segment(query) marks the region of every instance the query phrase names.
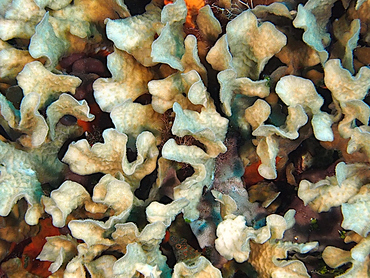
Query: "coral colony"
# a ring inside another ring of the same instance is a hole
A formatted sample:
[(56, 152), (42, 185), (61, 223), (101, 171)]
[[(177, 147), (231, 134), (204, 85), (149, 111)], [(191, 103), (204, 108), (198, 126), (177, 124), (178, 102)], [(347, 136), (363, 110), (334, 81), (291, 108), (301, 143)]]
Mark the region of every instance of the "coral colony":
[(240, 277), (281, 278), (324, 277), (361, 278), (370, 277), (370, 96), (370, 0), (290, 0), (286, 1), (234, 0), (154, 0), (150, 1), (96, 0), (0, 0), (0, 249), (1, 277), (175, 277)]

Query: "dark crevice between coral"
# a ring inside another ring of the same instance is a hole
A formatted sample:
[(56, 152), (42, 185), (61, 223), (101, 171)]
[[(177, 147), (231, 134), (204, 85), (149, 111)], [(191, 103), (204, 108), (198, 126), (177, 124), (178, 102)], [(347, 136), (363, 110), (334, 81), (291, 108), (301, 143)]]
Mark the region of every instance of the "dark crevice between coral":
[(279, 205), (275, 213), (283, 216), (288, 209), (291, 204), (292, 200), (293, 200), (297, 193), (295, 187), (289, 184), (284, 180), (282, 181), (277, 181), (274, 183), (277, 188), (277, 192), (281, 192), (280, 193), (278, 197), (274, 202), (277, 202)]
[[(184, 220), (182, 212), (181, 214), (177, 215), (175, 219), (171, 224), (167, 231), (170, 240), (165, 240), (161, 243), (160, 247), (162, 252), (167, 258), (167, 265), (172, 269), (176, 263), (182, 261), (190, 261), (195, 256), (202, 254), (202, 250), (199, 245), (197, 240), (192, 231), (188, 223)], [(181, 248), (177, 248), (178, 245)]]
[(95, 260), (99, 259), (101, 257), (106, 255), (113, 256), (118, 260), (119, 259), (122, 257), (122, 252), (117, 251), (113, 250), (108, 250), (110, 249), (103, 251), (100, 255), (95, 258)]
[(151, 173), (145, 176), (140, 182), (140, 187), (135, 190), (134, 195), (138, 198), (142, 200), (146, 200), (149, 196), (150, 191), (157, 178), (157, 169)]
[(176, 175), (180, 182), (182, 182), (187, 178), (191, 176), (195, 173), (194, 169), (190, 164), (184, 163), (180, 163), (180, 168), (176, 171)]
[(287, 106), (279, 99), (277, 104), (271, 107), (271, 112), (268, 118), (265, 122), (265, 124), (269, 124), (279, 127), (285, 124), (288, 113)]
[(61, 116), (63, 117), (59, 119), (59, 123), (60, 123), (65, 126), (71, 126), (76, 124), (77, 123), (77, 119), (76, 117), (72, 115), (67, 114), (63, 116)]
[(17, 49), (24, 50), (28, 50), (29, 42), (30, 44), (30, 39), (12, 38), (12, 39), (5, 41), (8, 43), (12, 46)]
[(58, 152), (57, 157), (60, 161), (61, 161), (68, 149), (69, 145), (73, 142), (86, 138), (84, 134), (76, 138), (71, 138), (66, 140), (61, 147)]
[(134, 162), (137, 158), (137, 151), (132, 149), (128, 147), (126, 149), (126, 156), (129, 163), (130, 163)]
[(148, 223), (146, 217), (146, 207), (144, 206), (134, 206), (131, 211), (126, 222), (127, 223), (131, 222), (135, 223), (139, 230), (140, 232)]
[(222, 275), (223, 277), (242, 278), (258, 278), (258, 274), (257, 273), (253, 267), (249, 262), (238, 263), (234, 260), (230, 260), (225, 264), (221, 270), (222, 271)]
[[(14, 258), (22, 258), (23, 251), (27, 245), (29, 245), (32, 241), (32, 239), (30, 237), (24, 240), (19, 243), (17, 243), (11, 253), (10, 253), (0, 262), (0, 266), (2, 263)], [(4, 277), (2, 276), (0, 276), (2, 278)], [(6, 275), (5, 277), (7, 277)]]
[(16, 141), (12, 139), (4, 129), (3, 126), (0, 125), (0, 136), (2, 136), (7, 140), (12, 141)]
[(42, 192), (43, 190), (43, 195), (49, 197), (52, 190), (57, 189), (53, 187), (49, 184), (51, 183), (43, 183), (45, 184), (41, 184)]
[(87, 131), (84, 133), (85, 137), (91, 147), (93, 145), (96, 143), (104, 143), (104, 140), (102, 134), (105, 129), (103, 128), (99, 125), (92, 125), (92, 129), (91, 131)]
[(169, 197), (165, 195), (161, 197), (158, 202), (159, 202), (166, 205), (167, 204), (169, 204), (174, 200), (170, 198)]
[(91, 278), (92, 277), (90, 273), (86, 267), (85, 265), (84, 268), (86, 275), (85, 273), (86, 277), (87, 278)]
[(217, 79), (217, 74), (218, 72), (213, 69), (212, 69), (211, 65), (206, 62), (207, 73), (207, 77), (208, 81), (207, 90), (209, 93), (214, 102), (216, 109), (216, 110), (222, 117), (226, 117), (226, 116), (222, 109), (222, 104), (220, 98), (220, 85)]
[(331, 10), (331, 16), (329, 21), (332, 22), (338, 19), (343, 16), (346, 12), (346, 10), (343, 5), (343, 2), (341, 1), (336, 1), (333, 6)]
[(151, 104), (152, 100), (152, 95), (149, 93), (145, 93), (138, 97), (132, 102), (137, 103), (139, 103), (143, 105), (146, 105)]
[(295, 170), (294, 174), (298, 183), (301, 179), (307, 179), (311, 181), (311, 182), (315, 182), (319, 179), (323, 179), (327, 176), (330, 176), (334, 174), (332, 167), (335, 162), (340, 158), (339, 152), (335, 150), (329, 150), (322, 147), (320, 143), (312, 136), (311, 137), (302, 142), (298, 147), (298, 148), (289, 154), (289, 159), (294, 165)]
[(278, 68), (282, 66), (286, 66), (286, 64), (280, 61), (280, 59), (274, 56), (270, 59), (269, 59), (262, 72), (261, 72), (258, 80), (262, 80), (269, 76)]
[(139, 15), (144, 13), (145, 11), (145, 6), (150, 3), (150, 0), (125, 0), (125, 4), (130, 12), (131, 16)]
[(357, 119), (355, 119), (355, 121), (354, 125), (357, 127), (364, 125), (368, 125), (369, 122), (363, 123), (359, 120)]
[(66, 171), (65, 170), (64, 178), (65, 182), (67, 180), (75, 182), (81, 184), (88, 192), (92, 197), (93, 194), (93, 190), (95, 186), (99, 181), (105, 174), (98, 172), (100, 173), (95, 173), (88, 175), (80, 175), (73, 172), (68, 167)]
[(20, 108), (20, 104), (22, 100), (23, 96), (24, 97), (22, 88), (20, 86), (16, 85), (12, 86), (10, 86), (6, 91), (5, 96), (14, 106), (15, 108), (19, 110)]
[(306, 264), (308, 272), (311, 276), (311, 278), (333, 278), (341, 275), (347, 271), (348, 269), (352, 267), (352, 263), (347, 263), (340, 266), (334, 269), (327, 266), (321, 257), (321, 253), (317, 254), (316, 252), (316, 256), (307, 257), (307, 258), (301, 260)]
[(324, 99), (324, 103), (321, 108), (322, 111), (328, 113), (328, 114), (332, 114), (331, 104), (333, 103), (332, 95), (329, 89), (321, 87), (317, 87), (316, 89), (319, 95), (321, 95)]

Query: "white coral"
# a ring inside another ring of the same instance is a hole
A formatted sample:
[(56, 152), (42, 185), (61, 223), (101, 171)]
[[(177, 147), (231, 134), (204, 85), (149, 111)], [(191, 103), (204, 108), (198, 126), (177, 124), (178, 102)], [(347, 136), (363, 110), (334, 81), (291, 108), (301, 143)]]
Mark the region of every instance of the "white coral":
[(215, 244), (217, 251), (224, 257), (229, 260), (234, 258), (237, 262), (243, 262), (247, 260), (255, 269), (261, 278), (280, 277), (309, 277), (303, 263), (297, 260), (286, 260), (288, 251), (294, 251), (302, 253), (307, 253), (318, 245), (317, 241), (304, 244), (276, 241), (282, 239), (285, 230), (291, 228), (295, 223), (294, 218), (295, 210), (289, 210), (284, 217), (274, 214), (267, 216), (265, 226), (257, 230), (251, 227), (245, 225), (245, 218), (241, 216), (236, 217), (230, 214), (227, 219), (220, 223), (217, 229), (217, 237)]

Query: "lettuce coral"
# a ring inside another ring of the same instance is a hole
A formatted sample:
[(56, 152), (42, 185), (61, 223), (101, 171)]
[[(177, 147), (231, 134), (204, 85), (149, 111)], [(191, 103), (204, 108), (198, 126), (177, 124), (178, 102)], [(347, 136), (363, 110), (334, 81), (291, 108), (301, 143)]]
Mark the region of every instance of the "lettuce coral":
[(22, 99), (20, 106), (20, 110), (18, 111), (14, 109), (13, 105), (6, 100), (3, 96), (1, 97), (2, 107), (4, 111), (3, 117), (8, 121), (9, 128), (22, 132), (23, 134), (19, 139), (19, 140), (23, 146), (32, 147), (39, 147), (45, 140), (49, 129), (47, 124), (44, 118), (38, 111), (40, 103), (40, 98), (39, 94), (35, 93), (30, 93)]
[(120, 259), (114, 263), (113, 270), (113, 274), (117, 277), (134, 277), (135, 273), (138, 272), (144, 276), (144, 277), (148, 277), (159, 278), (161, 273), (157, 266), (151, 266), (146, 263), (146, 256), (144, 252), (140, 246), (136, 243), (132, 243), (127, 246), (127, 253)]
[(31, 56), (35, 58), (46, 57), (49, 61), (47, 66), (52, 68), (56, 66), (60, 57), (66, 52), (68, 45), (59, 38), (55, 34), (52, 26), (49, 21), (49, 13), (47, 12), (39, 23), (36, 27), (36, 32), (31, 38), (29, 49)]
[(81, 80), (75, 76), (61, 75), (54, 74), (46, 69), (40, 62), (37, 61), (26, 64), (23, 70), (17, 75), (18, 85), (22, 88), (24, 96), (33, 92), (40, 94), (40, 107), (46, 107), (52, 100), (56, 100), (62, 92), (69, 92), (74, 93), (77, 87), (81, 84)]
[(151, 45), (157, 32), (158, 25), (160, 21), (160, 17), (161, 9), (153, 5), (147, 5), (145, 14), (129, 17), (122, 19), (112, 20), (107, 17), (106, 26), (106, 30), (108, 38), (113, 41), (117, 48), (130, 54), (143, 65), (147, 67), (156, 64), (152, 61), (151, 54)]
[(29, 51), (17, 49), (9, 45), (3, 45), (5, 46), (0, 48), (0, 63), (2, 66), (0, 73), (0, 79), (12, 79), (16, 77), (22, 70), (25, 65), (35, 60), (28, 52)]
[(12, 146), (3, 142), (0, 142), (1, 152), (1, 208), (0, 215), (5, 216), (9, 214), (14, 204), (20, 199), (24, 197), (30, 205), (25, 216), (26, 223), (33, 225), (37, 223), (42, 214), (43, 209), (40, 203), (41, 195), (43, 194), (41, 184), (38, 179), (34, 168), (29, 160), (27, 153), (16, 149)]
[(108, 56), (108, 68), (112, 74), (112, 78), (100, 78), (94, 82), (93, 89), (94, 87), (94, 96), (97, 102), (103, 111), (110, 112), (117, 104), (121, 104), (125, 101), (130, 98), (134, 100), (141, 95), (148, 91), (147, 84), (153, 77), (152, 71), (139, 63), (131, 56), (124, 51), (116, 50), (112, 54)]
[[(38, 111), (40, 103), (40, 95), (32, 91), (23, 98), (20, 106), (20, 110), (15, 109), (14, 106), (1, 95), (1, 109), (5, 130), (8, 130), (11, 136), (17, 135), (14, 131), (20, 131), (22, 135), (18, 134), (18, 139), (17, 143), (5, 142), (0, 142), (2, 146), (2, 188), (3, 192), (2, 196), (3, 208), (1, 215), (7, 216), (15, 202), (24, 197), (29, 202), (30, 206), (26, 215), (26, 222), (33, 225), (37, 223), (43, 212), (43, 208), (40, 204), (41, 196), (44, 195), (41, 185), (48, 182), (54, 186), (60, 182), (62, 173), (65, 167), (57, 158), (58, 152), (64, 142), (71, 136), (78, 134), (80, 130), (77, 126), (64, 126), (52, 127), (53, 133), (52, 139), (48, 135), (51, 128), (45, 119)], [(54, 119), (54, 124), (69, 110), (57, 113), (51, 109), (47, 114), (49, 116), (46, 120)], [(86, 116), (87, 111), (86, 109), (82, 114)], [(52, 104), (57, 105), (59, 99)], [(68, 98), (74, 99), (70, 95)]]
[(114, 129), (108, 129), (103, 132), (104, 143), (96, 143), (91, 147), (86, 139), (81, 140), (70, 145), (68, 150), (64, 156), (63, 161), (69, 164), (71, 169), (75, 172), (84, 175), (100, 172), (113, 175), (120, 173), (125, 174), (128, 180), (131, 180), (131, 187), (137, 187), (141, 179), (146, 175), (152, 172), (155, 168), (156, 161), (158, 154), (158, 150), (155, 144), (155, 137), (150, 132), (144, 131), (137, 138), (136, 144), (138, 155), (135, 161), (129, 163), (126, 153), (127, 135), (121, 133)]
[[(266, 226), (256, 230), (251, 227), (245, 226), (245, 217), (232, 215), (226, 216), (225, 220), (219, 224), (217, 231), (216, 248), (225, 258), (230, 259), (234, 258), (238, 262), (242, 262), (248, 260), (256, 270), (260, 277), (285, 277), (288, 275), (294, 275), (297, 277), (308, 277), (304, 264), (297, 260), (285, 260), (288, 251), (296, 251), (302, 253), (306, 253), (318, 245), (317, 241), (304, 244), (300, 244), (276, 241), (282, 238), (285, 230), (291, 228), (294, 224), (294, 210), (289, 210), (284, 217), (272, 214), (266, 218)], [(232, 233), (233, 237), (228, 236)]]
[[(248, 77), (255, 80), (262, 71), (268, 60), (282, 48), (286, 43), (286, 36), (276, 29), (273, 24), (266, 22), (262, 23), (259, 27), (256, 16), (251, 11), (245, 11), (227, 25), (226, 32), (224, 39), (224, 43), (221, 42), (219, 47), (216, 41), (216, 48), (210, 50), (210, 52), (207, 56), (207, 60), (212, 66), (218, 63), (219, 56), (224, 60), (223, 56), (227, 57), (231, 57), (230, 65), (236, 72), (238, 77)], [(221, 69), (224, 70), (228, 69), (230, 67), (226, 67)], [(221, 68), (216, 66), (219, 71)], [(268, 43), (273, 41), (275, 43)]]
[(196, 146), (177, 145), (173, 138), (167, 141), (163, 147), (162, 152), (163, 157), (169, 160), (173, 160), (177, 162), (188, 163), (194, 168), (194, 174), (186, 179), (174, 189), (174, 196), (175, 200), (184, 197), (190, 201), (189, 205), (184, 208), (184, 217), (192, 221), (198, 219), (199, 215), (199, 211), (196, 209), (204, 187), (210, 184), (214, 170), (214, 159), (200, 148)]
[(303, 6), (302, 4), (299, 4), (296, 18), (294, 19), (293, 23), (296, 28), (303, 28), (305, 31), (302, 39), (310, 46), (319, 53), (320, 59), (323, 65), (328, 58), (328, 54), (325, 48), (330, 42), (331, 39), (329, 34), (326, 31), (326, 26), (330, 12), (328, 12), (332, 7), (335, 1), (320, 2), (320, 1), (311, 0)]
[(351, 266), (345, 273), (336, 277), (346, 278), (353, 277), (364, 277), (368, 276), (369, 248), (369, 237), (363, 238), (356, 234), (352, 234), (347, 235), (344, 241), (348, 243), (354, 241), (358, 244), (349, 251), (342, 250), (342, 249), (331, 246), (326, 247), (323, 253), (323, 258), (326, 263), (332, 268), (336, 268), (346, 263), (350, 262)]
[(306, 204), (310, 204), (311, 207), (318, 212), (327, 211), (334, 206), (338, 206), (346, 202), (358, 193), (361, 187), (367, 183), (369, 178), (367, 173), (368, 165), (359, 163), (346, 165), (343, 161), (337, 164), (335, 171), (337, 175), (328, 177), (323, 180), (321, 180), (316, 183), (312, 183), (306, 180), (301, 180), (298, 191), (298, 195)]
[[(341, 277), (368, 276), (370, 218), (369, 203), (370, 109), (369, 105), (370, 71), (368, 64), (369, 36), (368, 1), (276, 1), (154, 0), (149, 2), (113, 0), (5, 0), (0, 2), (0, 252), (2, 263), (0, 273), (7, 272), (7, 276), (76, 277), (234, 277), (242, 275), (250, 277), (297, 277), (322, 276), (318, 266), (323, 261)], [(358, 245), (345, 247), (337, 233), (329, 235), (331, 227), (321, 224), (321, 215), (332, 216), (338, 211), (336, 227), (346, 229), (344, 243), (354, 241)], [(6, 236), (8, 230), (21, 232), (16, 236)], [(301, 238), (301, 230), (310, 232)]]
[(306, 80), (298, 77), (292, 76), (285, 76), (280, 79), (276, 85), (276, 92), (281, 99), (288, 107), (297, 105), (301, 105), (307, 114), (312, 115), (311, 125), (312, 124), (315, 137), (321, 141), (333, 141), (333, 134), (331, 129), (332, 121), (331, 117), (327, 113), (320, 111), (320, 109), (324, 102), (323, 98), (317, 93), (313, 84), (310, 80)]
[(184, 70), (183, 66), (181, 63), (181, 59), (185, 52), (184, 42), (183, 44), (182, 26), (185, 21), (185, 19), (187, 12), (185, 1), (181, 0), (178, 0), (173, 3), (168, 4), (162, 9), (161, 16), (161, 23), (164, 25), (160, 32), (159, 37), (153, 42), (151, 55), (154, 62), (158, 62), (162, 63), (167, 64), (171, 67), (180, 71)]

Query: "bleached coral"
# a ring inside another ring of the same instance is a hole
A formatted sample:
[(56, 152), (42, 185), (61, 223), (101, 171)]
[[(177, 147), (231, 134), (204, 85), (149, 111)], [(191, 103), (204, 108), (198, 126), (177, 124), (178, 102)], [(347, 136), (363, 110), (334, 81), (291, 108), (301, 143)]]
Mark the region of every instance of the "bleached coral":
[(175, 200), (184, 197), (190, 201), (189, 205), (184, 210), (184, 217), (192, 221), (197, 219), (199, 216), (199, 212), (197, 209), (197, 205), (203, 192), (203, 188), (210, 185), (214, 171), (214, 159), (206, 153), (200, 148), (196, 146), (177, 145), (173, 139), (169, 139), (163, 147), (162, 152), (163, 157), (169, 160), (173, 160), (177, 162), (189, 163), (194, 169), (194, 174), (184, 180), (181, 184), (174, 188), (174, 196)]
[(5, 124), (4, 127), (11, 133), (13, 129), (23, 133), (19, 139), (20, 143), (24, 146), (32, 148), (41, 146), (44, 142), (48, 134), (49, 128), (44, 118), (38, 111), (40, 104), (40, 95), (36, 93), (30, 93), (23, 98), (18, 112), (11, 103), (10, 104), (2, 94), (0, 98), (0, 103), (2, 110), (2, 115), (7, 122), (8, 128)]
[(62, 92), (68, 92), (75, 93), (76, 88), (81, 84), (81, 80), (75, 76), (65, 75), (60, 75), (54, 74), (48, 71), (40, 62), (36, 61), (27, 64), (23, 69), (17, 76), (18, 84), (22, 89), (25, 96), (26, 95), (35, 92), (40, 95), (40, 106), (44, 107), (50, 104), (51, 100), (56, 100)]
[(94, 87), (94, 95), (97, 102), (103, 111), (111, 112), (115, 105), (124, 103), (128, 99), (130, 98), (134, 100), (141, 95), (147, 92), (147, 82), (153, 78), (153, 74), (151, 70), (143, 66), (135, 60), (132, 56), (125, 52), (117, 49), (107, 58), (108, 68), (112, 74), (112, 78), (100, 78), (94, 82), (93, 89)]
[[(211, 49), (207, 57), (207, 61), (213, 66), (218, 64), (220, 60), (230, 61), (221, 66), (214, 66), (219, 70), (225, 70), (231, 68), (237, 72), (237, 77), (248, 77), (255, 80), (262, 71), (268, 60), (282, 48), (286, 43), (286, 37), (269, 22), (265, 22), (259, 25), (256, 17), (252, 12), (247, 10), (241, 14), (227, 25), (226, 33), (223, 37), (223, 41), (217, 42), (215, 48)], [(275, 43), (269, 43), (273, 41)]]
[(84, 139), (70, 145), (68, 150), (63, 159), (63, 161), (69, 164), (71, 169), (77, 173), (84, 175), (93, 173), (102, 172), (108, 174), (115, 175), (119, 173), (125, 174), (126, 178), (132, 182), (131, 186), (137, 187), (141, 179), (146, 175), (152, 172), (155, 168), (156, 161), (158, 154), (158, 150), (155, 144), (155, 137), (149, 132), (145, 131), (140, 134), (136, 140), (136, 144), (138, 155), (135, 161), (129, 163), (126, 153), (126, 145), (128, 140), (127, 135), (121, 133), (114, 129), (108, 129), (103, 132), (104, 143), (96, 143), (91, 147), (85, 138)]
[[(43, 211), (40, 201), (43, 194), (42, 183), (59, 184), (65, 166), (58, 160), (57, 155), (64, 142), (70, 137), (80, 134), (81, 130), (74, 125), (71, 126), (55, 125), (58, 120), (71, 110), (76, 109), (75, 113), (70, 113), (82, 118), (87, 119), (93, 117), (88, 114), (88, 108), (86, 107), (81, 109), (78, 102), (71, 97), (63, 96), (48, 107), (47, 120), (39, 113), (40, 97), (38, 93), (32, 92), (23, 98), (20, 106), (20, 110), (15, 109), (14, 106), (1, 95), (0, 100), (2, 118), (4, 130), (9, 131), (10, 136), (15, 136), (14, 139), (18, 139), (18, 143), (0, 142), (2, 150), (2, 188), (3, 192), (2, 197), (2, 216), (7, 216), (15, 202), (24, 197), (29, 202), (30, 207), (26, 215), (26, 222), (33, 225), (37, 223)], [(65, 102), (65, 98), (70, 99), (76, 102), (77, 107), (71, 107), (64, 111), (54, 109), (57, 105)]]
[(328, 52), (324, 49), (330, 42), (330, 34), (327, 33), (325, 27), (329, 19), (330, 12), (328, 12), (332, 7), (335, 1), (319, 2), (320, 1), (311, 0), (303, 6), (302, 4), (299, 4), (296, 18), (294, 19), (293, 23), (296, 28), (303, 28), (305, 31), (303, 35), (303, 41), (310, 46), (319, 53), (320, 59), (323, 65), (328, 58)]
[(340, 60), (336, 59), (328, 61), (325, 65), (325, 75), (324, 79), (325, 83), (331, 92), (334, 99), (338, 101), (342, 112), (345, 117), (338, 123), (338, 128), (340, 135), (344, 138), (352, 138), (348, 143), (347, 152), (352, 153), (361, 149), (369, 156), (369, 150), (366, 143), (369, 137), (367, 124), (357, 127), (353, 123), (358, 119), (363, 123), (367, 123), (369, 119), (370, 113), (369, 105), (363, 101), (370, 87), (369, 77), (370, 71), (369, 67), (362, 67), (354, 78), (348, 69), (347, 70), (342, 67)]
[(367, 185), (362, 186), (356, 195), (352, 197), (345, 203), (343, 203), (341, 209), (342, 209), (343, 219), (342, 226), (344, 229), (351, 230), (355, 232), (364, 237), (366, 237), (370, 231), (369, 222), (370, 217), (369, 210), (369, 184), (365, 184)]
[[(41, 217), (47, 217), (66, 234), (49, 237), (37, 259), (51, 262), (52, 277), (136, 277), (194, 277), (221, 277), (221, 272), (232, 272), (231, 261), (248, 262), (261, 277), (310, 277), (303, 262), (289, 257), (288, 252), (307, 253), (317, 246), (317, 242), (295, 243), (284, 241), (284, 233), (294, 225), (294, 211), (290, 210), (283, 216), (269, 212), (266, 204), (279, 199), (290, 202), (284, 191), (293, 193), (299, 179), (298, 196), (316, 211), (327, 211), (336, 206), (341, 206), (343, 217), (342, 227), (358, 233), (357, 244), (350, 252), (327, 246), (323, 254), (324, 261), (333, 268), (348, 262), (353, 264), (342, 277), (357, 275), (366, 276), (368, 271), (369, 196), (370, 112), (368, 96), (370, 72), (365, 59), (360, 61), (353, 53), (361, 43), (361, 53), (367, 52), (369, 20), (365, 16), (369, 1), (342, 1), (341, 16), (337, 21), (330, 11), (339, 12), (335, 1), (308, 0), (304, 5), (291, 1), (251, 7), (244, 1), (214, 1), (209, 5), (181, 0), (169, 1), (153, 1), (132, 17), (122, 0), (94, 1), (0, 0), (0, 151), (0, 216), (7, 217), (19, 199), (29, 206), (19, 213), (29, 225), (36, 225)], [(306, 179), (311, 162), (298, 157), (310, 140), (334, 148), (345, 145), (318, 168), (329, 176), (317, 182)], [(275, 180), (278, 189), (261, 206), (248, 200), (249, 183), (264, 179)], [(27, 275), (28, 268), (16, 259), (8, 262), (16, 268), (12, 275)], [(261, 210), (267, 224), (260, 229), (250, 227)], [(180, 243), (189, 242), (189, 246), (166, 244), (171, 233), (180, 238)], [(1, 239), (2, 257), (6, 257), (12, 243)], [(103, 68), (101, 76), (88, 66), (91, 59)], [(327, 167), (331, 163), (337, 163), (335, 176), (330, 176)], [(191, 244), (198, 247), (193, 258), (187, 251)], [(191, 229), (199, 243), (192, 242), (186, 232)], [(173, 270), (166, 264), (174, 254)], [(40, 238), (46, 228), (39, 224), (40, 232)], [(361, 151), (361, 162), (354, 161)]]
[(326, 247), (322, 255), (325, 262), (329, 267), (336, 268), (346, 263), (351, 263), (351, 267), (343, 274), (335, 277), (345, 278), (358, 277), (368, 277), (370, 257), (369, 256), (369, 237), (363, 238), (355, 233), (351, 233), (345, 237), (345, 242), (348, 243), (354, 241), (358, 244), (349, 251), (346, 251), (336, 247), (330, 246)]
[(136, 243), (132, 243), (127, 246), (127, 251), (125, 255), (120, 259), (115, 262), (113, 266), (113, 273), (115, 277), (134, 277), (135, 273), (137, 272), (141, 273), (144, 277), (151, 278), (159, 278), (161, 273), (157, 266), (151, 266), (146, 263), (147, 259), (145, 254), (141, 247)]
[(160, 22), (160, 17), (161, 9), (153, 5), (147, 5), (145, 14), (114, 20), (106, 19), (106, 30), (108, 38), (113, 41), (115, 45), (118, 49), (123, 50), (130, 54), (143, 65), (147, 67), (155, 65), (151, 57), (151, 45), (157, 32), (158, 25)]
[(217, 238), (215, 242), (217, 251), (227, 259), (234, 259), (238, 262), (243, 262), (247, 260), (255, 269), (260, 277), (266, 278), (271, 277), (286, 277), (290, 275), (295, 275), (295, 277), (309, 277), (306, 269), (303, 263), (297, 260), (286, 260), (288, 251), (294, 251), (302, 253), (307, 253), (318, 245), (317, 241), (304, 244), (276, 241), (282, 239), (285, 231), (294, 225), (294, 210), (289, 210), (284, 217), (272, 214), (266, 217), (266, 226), (257, 230), (251, 227), (246, 226), (244, 217), (230, 215), (222, 222), (217, 227)]
[(167, 64), (171, 67), (180, 71), (185, 70), (181, 62), (181, 59), (185, 52), (185, 47), (183, 41), (182, 26), (185, 21), (187, 10), (186, 5), (184, 0), (178, 0), (174, 2), (167, 5), (162, 9), (161, 16), (161, 23), (164, 25), (160, 32), (159, 37), (153, 42), (151, 55), (154, 62), (158, 62), (162, 63)]
[(14, 79), (22, 70), (25, 65), (35, 60), (28, 52), (29, 51), (17, 49), (13, 47), (9, 44), (4, 43), (0, 49), (0, 63), (2, 66), (0, 72), (0, 79), (6, 80), (7, 79)]
[(43, 196), (42, 199), (46, 211), (52, 216), (54, 226), (58, 227), (62, 227), (66, 225), (66, 218), (71, 212), (79, 207), (85, 206), (85, 209), (93, 213), (105, 213), (110, 207), (115, 213), (107, 220), (106, 225), (108, 226), (112, 226), (111, 222), (120, 221), (127, 218), (127, 213), (132, 207), (134, 201), (134, 197), (131, 191), (130, 185), (123, 180), (115, 179), (110, 175), (106, 175), (95, 185), (92, 198), (83, 186), (75, 182), (69, 181), (65, 181), (58, 189), (51, 192), (50, 198)]
[(41, 184), (37, 178), (37, 174), (32, 165), (32, 163), (29, 159), (27, 153), (20, 150), (16, 150), (13, 146), (0, 141), (1, 155), (1, 176), (0, 180), (1, 188), (1, 199), (0, 197), (1, 208), (0, 215), (5, 216), (9, 214), (14, 204), (20, 199), (24, 197), (30, 205), (25, 216), (26, 223), (33, 225), (37, 223), (42, 214), (43, 209), (40, 203), (40, 199), (42, 192)]
[(339, 162), (336, 167), (336, 175), (328, 177), (315, 183), (312, 183), (307, 180), (302, 180), (299, 185), (298, 196), (304, 201), (305, 205), (310, 204), (311, 208), (319, 212), (327, 211), (332, 207), (339, 206), (347, 201), (358, 193), (361, 187), (366, 185), (369, 180), (369, 176), (368, 172), (369, 166), (365, 164), (346, 164), (343, 162)]
[(280, 79), (276, 85), (276, 92), (282, 101), (289, 107), (299, 105), (301, 105), (307, 114), (308, 113), (312, 118), (311, 123), (313, 127), (315, 137), (321, 141), (333, 141), (333, 134), (331, 129), (332, 119), (329, 114), (321, 111), (320, 109), (324, 102), (324, 99), (317, 93), (313, 83), (310, 80), (301, 78), (294, 76), (285, 76)]
[(170, 225), (175, 218), (175, 216), (179, 214), (189, 203), (189, 201), (185, 198), (180, 198), (167, 205), (164, 205), (160, 203), (156, 202), (152, 202), (146, 209), (147, 220), (151, 223), (158, 221), (159, 221), (163, 222), (166, 226), (170, 226)]
[(186, 264), (185, 262), (181, 262), (177, 263), (174, 267), (174, 272), (172, 276), (173, 278), (188, 277), (200, 278), (205, 277), (213, 277), (220, 278), (222, 277), (221, 272), (221, 271), (213, 266), (205, 257), (201, 256), (200, 256), (190, 265)]

